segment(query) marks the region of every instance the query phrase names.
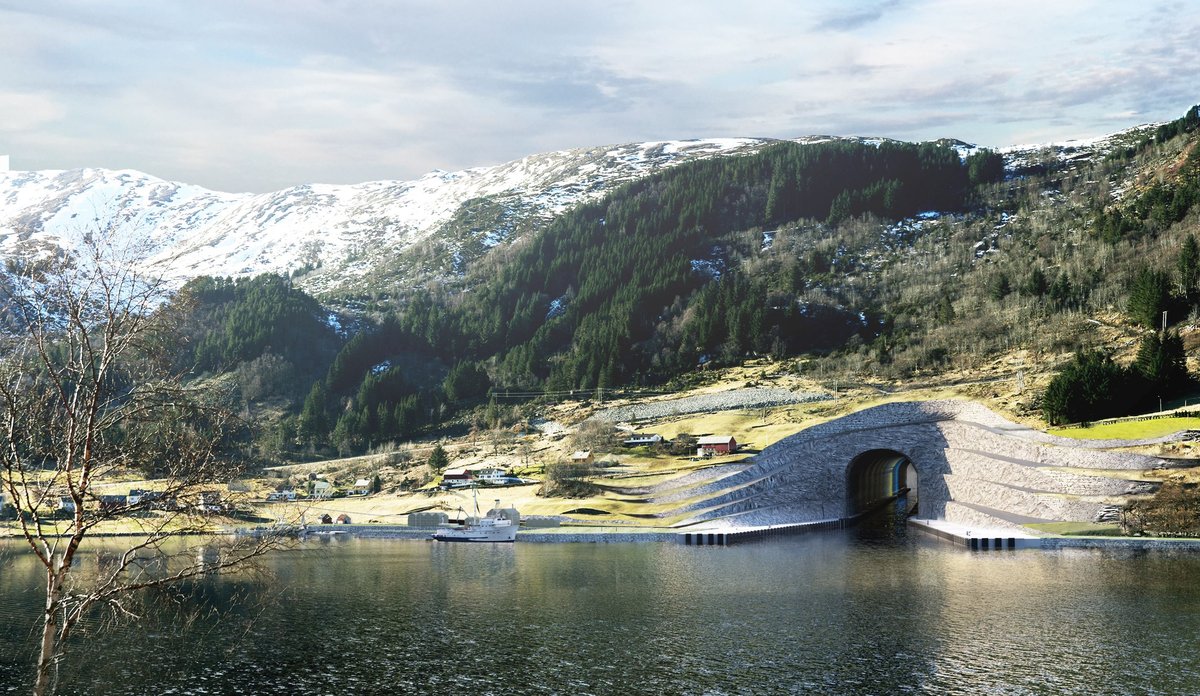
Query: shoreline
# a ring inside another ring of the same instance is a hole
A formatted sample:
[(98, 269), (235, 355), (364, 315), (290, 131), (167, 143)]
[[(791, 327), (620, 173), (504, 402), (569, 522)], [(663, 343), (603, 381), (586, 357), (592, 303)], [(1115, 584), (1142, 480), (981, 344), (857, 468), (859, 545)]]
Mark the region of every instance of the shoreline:
[[(520, 529), (517, 541), (531, 543), (665, 543), (701, 546), (728, 546), (765, 541), (783, 536), (796, 536), (844, 528), (843, 520), (824, 520), (801, 524), (746, 528), (667, 529), (580, 525), (576, 526)], [(971, 551), (985, 551), (1091, 549), (1138, 551), (1163, 551), (1200, 552), (1200, 539), (1161, 537), (1136, 537), (1037, 535), (1020, 529), (969, 527), (940, 520), (914, 519), (907, 524), (920, 533)], [(416, 528), (398, 524), (311, 525), (300, 538), (326, 539), (339, 537), (432, 541), (433, 527)], [(183, 532), (177, 536), (230, 536), (268, 532), (270, 528), (247, 528), (243, 529)], [(137, 532), (95, 532), (87, 536), (98, 538), (116, 538), (144, 536)], [(21, 534), (2, 534), (0, 541), (24, 541)]]

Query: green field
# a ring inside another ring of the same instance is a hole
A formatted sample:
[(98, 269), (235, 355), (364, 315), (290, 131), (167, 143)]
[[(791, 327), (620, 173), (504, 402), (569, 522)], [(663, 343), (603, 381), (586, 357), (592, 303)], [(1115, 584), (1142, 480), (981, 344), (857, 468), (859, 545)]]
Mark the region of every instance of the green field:
[(1126, 439), (1135, 440), (1159, 437), (1183, 430), (1200, 429), (1200, 418), (1189, 417), (1165, 418), (1148, 420), (1097, 424), (1087, 427), (1077, 427), (1047, 430), (1050, 434), (1075, 439)]
[(1037, 531), (1067, 536), (1121, 536), (1121, 529), (1119, 525), (1087, 522), (1051, 522), (1030, 524), (1025, 526)]

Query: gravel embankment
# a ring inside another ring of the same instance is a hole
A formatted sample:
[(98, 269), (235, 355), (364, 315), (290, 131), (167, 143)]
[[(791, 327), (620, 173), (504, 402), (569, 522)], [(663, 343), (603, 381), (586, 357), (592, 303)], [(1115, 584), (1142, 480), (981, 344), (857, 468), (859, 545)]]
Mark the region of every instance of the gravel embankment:
[(662, 418), (671, 416), (731, 410), (745, 410), (825, 400), (831, 398), (827, 393), (797, 392), (776, 388), (745, 388), (710, 394), (705, 394), (664, 401), (650, 402), (602, 410), (593, 415), (591, 419), (609, 422), (629, 422)]

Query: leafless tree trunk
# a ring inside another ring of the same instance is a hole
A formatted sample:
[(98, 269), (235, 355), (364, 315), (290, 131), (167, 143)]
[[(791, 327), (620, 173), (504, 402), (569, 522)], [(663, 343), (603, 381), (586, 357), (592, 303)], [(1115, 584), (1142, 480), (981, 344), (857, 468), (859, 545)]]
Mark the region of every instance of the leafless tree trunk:
[[(166, 541), (213, 529), (212, 513), (230, 509), (228, 494), (210, 490), (232, 480), (238, 470), (222, 452), (234, 419), (218, 397), (186, 386), (170, 369), (171, 324), (164, 283), (140, 270), (134, 255), (122, 254), (86, 236), (81, 252), (23, 264), (11, 262), (0, 292), (10, 323), (0, 340), (0, 486), (17, 510), (19, 528), (31, 551), (45, 568), (45, 601), (33, 694), (53, 693), (58, 666), (67, 650), (73, 630), (84, 616), (104, 608), (121, 618), (137, 618), (129, 601), (134, 593), (218, 570), (240, 568), (279, 543), (275, 537), (228, 537), (217, 560), (199, 561), (194, 551)], [(70, 570), (85, 540), (115, 526), (136, 533), (112, 563), (85, 579)], [(150, 493), (137, 497), (118, 497), (113, 486), (133, 471), (145, 475)], [(163, 563), (142, 563), (149, 555), (166, 556)]]

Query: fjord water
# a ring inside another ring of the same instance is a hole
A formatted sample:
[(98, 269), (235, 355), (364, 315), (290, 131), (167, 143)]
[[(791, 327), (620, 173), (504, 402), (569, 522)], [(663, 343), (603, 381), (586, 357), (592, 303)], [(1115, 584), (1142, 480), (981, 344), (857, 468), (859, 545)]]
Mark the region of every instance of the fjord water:
[[(1193, 643), (1200, 630), (1200, 560), (1198, 556), (1087, 551), (974, 553), (917, 535), (851, 530), (722, 548), (648, 544), (539, 544), (481, 545), (342, 538), (310, 541), (269, 558), (272, 578), (215, 577), (155, 598), (140, 626), (111, 629), (77, 651), (62, 675), (64, 693), (125, 694), (343, 694), (376, 693), (565, 694), (983, 694), (1200, 694), (1200, 658)], [(38, 569), (9, 544), (0, 561), (0, 692), (27, 692), (31, 624), (38, 616)]]

